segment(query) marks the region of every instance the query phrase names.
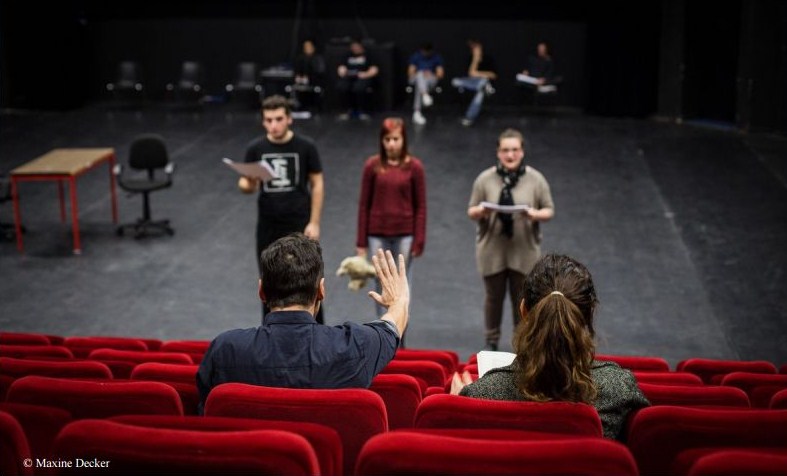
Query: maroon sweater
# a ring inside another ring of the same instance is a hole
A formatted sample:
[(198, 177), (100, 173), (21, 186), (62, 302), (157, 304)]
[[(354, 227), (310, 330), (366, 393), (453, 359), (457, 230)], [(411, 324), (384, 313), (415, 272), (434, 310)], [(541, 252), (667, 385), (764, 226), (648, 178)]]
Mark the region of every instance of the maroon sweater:
[(426, 230), (426, 194), (424, 169), (420, 160), (411, 156), (409, 161), (398, 166), (382, 166), (379, 155), (367, 159), (363, 171), (358, 213), (357, 246), (365, 248), (368, 246), (367, 236), (388, 236), (413, 235), (412, 253), (421, 254), (425, 246)]

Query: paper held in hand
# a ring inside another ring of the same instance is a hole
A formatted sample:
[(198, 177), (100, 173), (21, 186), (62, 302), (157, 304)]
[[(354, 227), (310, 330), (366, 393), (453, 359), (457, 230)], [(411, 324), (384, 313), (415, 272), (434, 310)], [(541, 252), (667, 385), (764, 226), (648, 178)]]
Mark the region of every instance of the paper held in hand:
[(233, 161), (228, 158), (223, 158), (222, 161), (239, 174), (243, 176), (252, 178), (263, 181), (268, 181), (279, 177), (267, 161), (252, 162), (246, 163)]
[(525, 204), (517, 205), (500, 205), (496, 203), (484, 201), (479, 204), (484, 208), (502, 213), (512, 214), (529, 210), (530, 206)]
[(478, 371), (479, 378), (480, 377), (487, 373), (490, 369), (508, 366), (512, 363), (516, 357), (515, 353), (499, 351), (480, 351), (477, 353)]

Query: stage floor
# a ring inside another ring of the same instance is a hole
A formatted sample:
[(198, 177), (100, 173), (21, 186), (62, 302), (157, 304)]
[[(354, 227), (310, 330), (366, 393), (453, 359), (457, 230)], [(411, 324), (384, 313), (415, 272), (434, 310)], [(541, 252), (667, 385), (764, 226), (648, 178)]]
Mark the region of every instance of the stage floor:
[[(569, 254), (586, 263), (594, 276), (601, 303), (596, 322), (598, 353), (662, 356), (672, 364), (689, 357), (769, 360), (778, 365), (787, 364), (787, 179), (787, 139), (647, 120), (590, 117), (575, 113), (485, 110), (475, 125), (467, 129), (459, 123), (458, 110), (427, 111), (428, 124), (414, 128), (406, 111), (411, 152), (426, 164), (428, 204), (426, 253), (413, 263), (411, 320), (407, 335), (408, 348), (452, 348), (464, 359), (484, 345), (482, 319), (483, 289), (474, 258), (475, 227), (465, 214), (472, 183), (479, 172), (495, 163), (496, 136), (507, 127), (521, 129), (527, 140), (527, 163), (540, 170), (549, 181), (556, 205), (556, 218), (543, 226), (543, 251)], [(148, 131), (162, 134), (176, 167), (174, 187), (150, 195), (153, 217), (171, 219), (176, 235), (137, 240), (114, 235), (106, 173), (93, 171), (78, 180), (83, 255), (73, 256), (70, 223), (60, 221), (56, 187), (50, 183), (23, 183), (20, 190), (25, 232), (25, 254), (19, 254), (14, 242), (0, 242), (0, 329), (68, 335), (123, 335), (173, 339), (210, 339), (225, 329), (258, 326), (260, 318), (254, 245), (256, 199), (238, 192), (235, 173), (220, 162), (223, 157), (242, 160), (247, 142), (262, 132), (258, 113), (211, 105), (201, 112), (175, 111), (156, 106), (124, 111), (93, 105), (72, 112), (3, 112), (0, 136), (0, 171), (5, 172), (57, 147), (115, 147), (119, 162), (125, 162), (132, 137)], [(334, 276), (341, 259), (354, 253), (357, 203), (363, 161), (376, 151), (381, 113), (368, 122), (340, 122), (328, 114), (294, 122), (294, 130), (314, 138), (322, 157), (327, 187), (322, 229), (327, 295), (325, 306), (327, 324), (374, 319), (374, 307), (366, 293), (347, 290), (347, 278)], [(118, 194), (120, 221), (131, 222), (141, 215), (141, 197)], [(511, 316), (506, 308), (501, 350), (510, 350)], [(13, 222), (11, 201), (0, 205), (0, 222)]]

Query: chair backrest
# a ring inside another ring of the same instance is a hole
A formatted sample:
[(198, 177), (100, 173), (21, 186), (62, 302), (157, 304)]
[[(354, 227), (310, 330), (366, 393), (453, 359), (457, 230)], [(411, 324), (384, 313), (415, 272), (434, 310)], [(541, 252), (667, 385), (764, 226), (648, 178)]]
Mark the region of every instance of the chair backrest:
[(142, 170), (149, 170), (163, 168), (170, 162), (166, 144), (162, 136), (158, 134), (140, 134), (134, 138), (130, 146), (129, 153), (128, 163), (131, 168)]
[(197, 61), (184, 61), (181, 66), (181, 73), (179, 81), (179, 87), (186, 89), (192, 88), (202, 82), (203, 70), (202, 62)]
[[(318, 474), (319, 469), (315, 452), (305, 438), (295, 433), (277, 430), (229, 431), (206, 432), (177, 429), (143, 427), (105, 420), (83, 420), (70, 423), (60, 433), (55, 442), (55, 453), (58, 458), (72, 461), (77, 459), (107, 461), (110, 466), (105, 472), (117, 474), (206, 474), (311, 475)], [(74, 468), (60, 474), (84, 474), (85, 468)]]
[(702, 386), (704, 384), (701, 378), (694, 374), (687, 372), (670, 372), (648, 371), (631, 371), (638, 383), (650, 383), (668, 385)]
[(648, 383), (638, 383), (642, 392), (653, 405), (701, 406), (737, 407), (746, 408), (751, 407), (749, 399), (744, 391), (734, 387), (683, 385), (668, 385)]
[(237, 76), (235, 82), (235, 87), (241, 89), (254, 89), (258, 82), (259, 74), (259, 67), (257, 63), (253, 62), (240, 62), (237, 67)]
[(33, 468), (24, 464), (24, 461), (31, 458), (31, 453), (26, 436), (23, 429), (17, 420), (12, 415), (0, 410), (0, 474), (7, 475), (33, 475)]
[(452, 374), (457, 368), (459, 364), (458, 354), (452, 351), (439, 349), (411, 349), (398, 349), (394, 355), (394, 359), (401, 360), (427, 360), (436, 362), (443, 366), (447, 376)]
[(782, 389), (787, 389), (787, 375), (781, 374), (767, 374), (744, 372), (732, 372), (724, 376), (721, 381), (721, 386), (730, 386), (740, 388), (748, 395), (753, 407), (758, 408), (768, 408), (772, 395)]
[(769, 409), (787, 409), (787, 389), (781, 390), (772, 395), (769, 405)]
[(200, 363), (210, 344), (210, 341), (168, 341), (163, 342), (159, 350), (164, 352), (178, 352), (187, 354), (191, 357), (193, 364), (198, 364)]
[(65, 359), (73, 359), (75, 356), (71, 349), (60, 345), (51, 345), (47, 346), (41, 345), (10, 345), (4, 344), (0, 346), (0, 356), (19, 358), (42, 358)]
[(131, 380), (144, 380), (174, 382), (179, 382), (187, 384), (196, 385), (196, 374), (199, 368), (199, 365), (177, 364), (154, 362), (144, 362), (136, 365), (133, 370), (130, 376)]
[(393, 359), (382, 369), (381, 373), (386, 374), (406, 374), (424, 380), (429, 387), (434, 386), (442, 388), (446, 383), (447, 377), (443, 366), (433, 361), (427, 360), (401, 360)]
[(165, 428), (207, 432), (214, 431), (280, 430), (292, 432), (302, 436), (310, 442), (316, 453), (320, 469), (319, 474), (326, 476), (338, 476), (342, 474), (342, 446), (339, 434), (332, 428), (317, 423), (271, 420), (264, 420), (252, 418), (230, 417), (188, 416), (183, 417), (154, 415), (123, 415), (109, 418), (109, 420), (132, 425), (156, 428)]
[(22, 359), (7, 357), (0, 357), (0, 374), (11, 376), (15, 378), (31, 375), (47, 376), (65, 378), (85, 378), (112, 379), (113, 375), (109, 367), (100, 362), (90, 361), (66, 360), (44, 360)]
[(554, 440), (501, 440), (477, 439), (425, 434), (402, 430), (375, 436), (362, 448), (355, 475), (410, 475), (414, 474), (469, 475), (489, 474), (502, 475), (638, 475), (634, 458), (623, 444), (601, 438), (588, 437)]
[(0, 344), (5, 345), (50, 345), (52, 344), (50, 340), (46, 335), (34, 333), (1, 332), (0, 333)]
[(89, 418), (104, 418), (110, 416), (124, 414), (150, 414), (183, 415), (183, 409), (180, 397), (172, 386), (160, 382), (107, 380), (103, 381), (94, 381), (33, 376), (26, 376), (14, 381), (8, 391), (6, 399), (9, 402), (24, 403), (57, 407), (69, 411), (74, 419)]
[(149, 350), (146, 343), (139, 339), (125, 337), (103, 336), (74, 336), (65, 338), (63, 345), (71, 350), (76, 358), (86, 358), (93, 350), (103, 348), (145, 351)]
[(654, 406), (639, 410), (631, 421), (628, 431), (627, 444), (635, 458), (643, 476), (669, 473), (678, 455), (683, 451), (695, 448), (772, 447), (784, 447), (784, 443), (787, 439), (787, 411), (777, 410), (766, 410), (714, 409), (668, 406)]
[(116, 83), (121, 86), (126, 87), (135, 87), (133, 86), (141, 81), (141, 67), (139, 63), (135, 61), (125, 60), (127, 61), (122, 61), (118, 64), (117, 73), (117, 78)]
[(624, 356), (604, 354), (596, 354), (595, 359), (601, 361), (611, 361), (617, 363), (622, 367), (634, 371), (651, 371), (666, 372), (670, 371), (669, 363), (663, 357), (641, 356)]
[(97, 360), (104, 360), (125, 361), (137, 363), (154, 362), (189, 365), (193, 365), (191, 357), (183, 353), (152, 351), (141, 351), (129, 350), (105, 349), (96, 349), (90, 352), (87, 358)]
[[(11, 415), (18, 421), (26, 436), (31, 453), (40, 458), (51, 458), (54, 440), (61, 429), (73, 419), (68, 411), (59, 408), (21, 403), (0, 402), (0, 412), (5, 412)], [(0, 474), (8, 474), (1, 471)]]
[(437, 394), (424, 398), (416, 412), (414, 428), (494, 428), (542, 431), (552, 433), (564, 433), (582, 436), (602, 436), (602, 426), (597, 412), (593, 406), (581, 403), (556, 402), (538, 403), (540, 402), (504, 401), (472, 398), (448, 394)]
[(778, 476), (787, 474), (787, 449), (781, 450), (758, 450), (728, 449), (715, 451), (696, 460), (688, 472), (688, 476), (738, 476), (742, 475), (753, 476)]
[(313, 422), (334, 428), (341, 436), (343, 448), (344, 474), (351, 474), (361, 447), (371, 436), (388, 431), (387, 414), (384, 402), (380, 396), (367, 389), (298, 389), (267, 387), (237, 383), (226, 383), (217, 386), (211, 390), (205, 403), (205, 416), (247, 417), (255, 418)]
[(389, 430), (404, 428), (412, 428), (414, 424), (415, 413), (422, 400), (421, 389), (417, 380), (412, 376), (401, 374), (377, 374), (368, 389), (380, 395), (383, 400), (387, 410)]
[(776, 367), (772, 362), (766, 361), (745, 361), (716, 359), (696, 358), (691, 358), (680, 361), (677, 365), (676, 370), (693, 373), (701, 377), (706, 384), (716, 384), (720, 383), (721, 378), (726, 374), (738, 371), (756, 373), (777, 373)]

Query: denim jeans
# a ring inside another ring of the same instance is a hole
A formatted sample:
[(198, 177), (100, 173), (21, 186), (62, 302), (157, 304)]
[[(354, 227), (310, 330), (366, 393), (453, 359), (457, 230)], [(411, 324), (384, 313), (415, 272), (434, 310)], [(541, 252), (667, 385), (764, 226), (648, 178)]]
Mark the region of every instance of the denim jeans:
[[(377, 250), (381, 248), (384, 250), (390, 250), (396, 261), (399, 253), (404, 256), (407, 269), (408, 282), (410, 282), (411, 272), (410, 268), (411, 258), (411, 248), (413, 239), (413, 235), (405, 235), (401, 236), (368, 236), (368, 252), (370, 257), (376, 254)], [(375, 303), (377, 318), (385, 314), (386, 308)], [(379, 294), (381, 290), (379, 281), (375, 280), (376, 284), (376, 290)], [(409, 288), (412, 289), (411, 282)]]
[(488, 78), (478, 77), (458, 77), (452, 79), (452, 84), (454, 87), (474, 91), (476, 92), (465, 114), (465, 118), (472, 121), (476, 119), (480, 113), (485, 93), (485, 88), (488, 82)]
[(438, 81), (434, 75), (427, 77), (424, 73), (424, 71), (417, 71), (415, 76), (408, 82), (414, 86), (414, 100), (413, 107), (414, 111), (420, 111), (422, 106), (422, 95), (432, 90), (436, 85)]

